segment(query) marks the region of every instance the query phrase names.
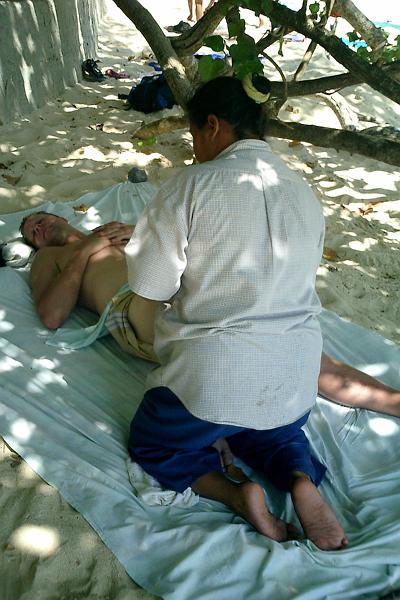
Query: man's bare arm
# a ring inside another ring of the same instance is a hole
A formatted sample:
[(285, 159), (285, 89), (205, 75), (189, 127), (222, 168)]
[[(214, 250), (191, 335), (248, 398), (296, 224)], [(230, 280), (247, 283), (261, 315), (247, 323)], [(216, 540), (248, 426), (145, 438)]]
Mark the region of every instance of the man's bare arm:
[(400, 417), (400, 391), (387, 386), (370, 376), (350, 366), (335, 360), (324, 354), (322, 356), (320, 373), (318, 382), (319, 394), (331, 401), (335, 403), (355, 408), (363, 408), (395, 416)]
[(112, 244), (108, 238), (93, 233), (77, 245), (76, 249), (61, 272), (58, 267), (56, 260), (58, 248), (43, 248), (37, 254), (33, 262), (31, 272), (31, 283), (32, 293), (36, 308), (43, 323), (50, 329), (57, 329), (68, 317), (77, 304), (82, 281), (90, 256)]

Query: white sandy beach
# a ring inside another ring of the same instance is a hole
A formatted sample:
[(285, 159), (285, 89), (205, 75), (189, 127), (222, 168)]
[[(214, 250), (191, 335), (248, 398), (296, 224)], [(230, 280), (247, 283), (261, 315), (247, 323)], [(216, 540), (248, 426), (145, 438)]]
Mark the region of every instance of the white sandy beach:
[[(117, 93), (127, 93), (132, 85), (154, 70), (148, 64), (152, 52), (127, 19), (114, 6), (103, 24), (99, 47), (100, 68), (126, 72), (131, 78), (124, 80), (107, 79), (104, 83), (82, 82), (20, 121), (0, 128), (0, 213), (14, 212), (50, 200), (75, 200), (86, 192), (100, 190), (126, 179), (131, 166), (145, 167), (152, 182), (161, 183), (175, 170), (193, 162), (191, 136), (185, 130), (161, 136), (154, 145), (139, 146), (132, 135), (142, 121), (147, 122), (160, 117), (123, 110), (123, 101), (117, 98)], [(303, 176), (321, 200), (326, 218), (326, 253), (319, 270), (317, 284), (322, 304), (352, 322), (374, 330), (400, 344), (400, 309), (398, 301), (400, 222), (400, 174), (398, 168), (360, 156), (271, 138), (271, 146), (289, 165)], [(0, 449), (0, 589), (0, 600), (31, 600), (87, 598), (98, 600), (149, 600), (154, 597), (137, 586), (83, 518), (64, 501), (55, 489), (45, 483), (13, 452), (1, 442)], [(342, 91), (349, 105), (362, 114), (378, 117), (378, 124), (399, 125), (400, 107), (366, 86), (355, 86)], [(337, 127), (339, 122), (333, 111), (320, 98), (292, 98), (279, 115), (284, 119)], [(142, 3), (151, 9), (163, 26), (176, 23), (187, 16), (186, 2), (173, 1), (166, 7), (155, 1), (148, 0)], [(284, 58), (273, 57), (295, 69), (308, 44), (289, 42), (284, 46)], [(337, 73), (344, 69), (320, 52), (317, 63), (307, 74), (323, 73), (324, 66), (334, 64)], [(179, 114), (179, 109), (175, 108), (165, 114)], [(253, 31), (257, 20), (252, 17)]]

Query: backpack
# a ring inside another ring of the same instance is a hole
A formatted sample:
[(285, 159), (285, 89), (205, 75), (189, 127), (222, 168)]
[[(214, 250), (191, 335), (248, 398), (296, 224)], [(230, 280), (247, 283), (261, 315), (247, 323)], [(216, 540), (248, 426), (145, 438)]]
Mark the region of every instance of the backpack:
[(156, 74), (143, 77), (141, 81), (137, 85), (132, 87), (127, 97), (127, 101), (131, 107), (135, 110), (147, 113), (155, 112), (164, 108), (172, 108), (175, 102), (172, 92), (165, 79), (163, 74)]

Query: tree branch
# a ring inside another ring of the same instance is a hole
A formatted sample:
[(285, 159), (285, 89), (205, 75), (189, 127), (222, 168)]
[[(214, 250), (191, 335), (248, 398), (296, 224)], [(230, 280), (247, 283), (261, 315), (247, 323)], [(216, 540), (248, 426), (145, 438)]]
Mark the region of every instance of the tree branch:
[(386, 44), (386, 38), (382, 30), (374, 25), (374, 23), (367, 18), (354, 4), (351, 0), (335, 0), (334, 8), (361, 36), (373, 50), (374, 49)]
[[(365, 82), (364, 78), (358, 75), (347, 72), (342, 74), (300, 81), (292, 81), (287, 84), (287, 97), (310, 95), (326, 92), (329, 90), (339, 90), (353, 85), (360, 84)], [(276, 97), (282, 96), (285, 92), (284, 87), (281, 82), (271, 81), (271, 96)], [(394, 78), (400, 78), (400, 62), (398, 61), (389, 65), (385, 66), (384, 70), (390, 74)]]
[(389, 77), (383, 69), (375, 65), (370, 64), (361, 58), (353, 51), (348, 48), (340, 39), (335, 36), (331, 36), (325, 29), (321, 29), (309, 18), (302, 18), (299, 13), (291, 10), (285, 6), (274, 2), (269, 17), (273, 19), (274, 21), (293, 28), (316, 42), (329, 52), (337, 61), (346, 67), (349, 71), (354, 72), (361, 76), (366, 83), (395, 102), (400, 104), (400, 84)]
[(301, 140), (325, 148), (333, 148), (359, 154), (394, 165), (400, 166), (400, 144), (391, 140), (376, 136), (373, 137), (361, 132), (348, 131), (297, 123), (289, 123), (274, 119), (270, 119), (268, 123), (266, 132), (268, 136), (277, 137), (293, 140)]
[(296, 81), (296, 80), (300, 79), (305, 72), (310, 61), (317, 47), (317, 43), (315, 41), (311, 41), (305, 53), (301, 62), (297, 68), (293, 76), (292, 81)]
[(212, 34), (232, 6), (231, 0), (220, 0), (214, 4), (192, 28), (178, 36), (169, 38), (174, 49), (178, 55), (192, 54), (196, 52), (202, 47), (204, 38)]

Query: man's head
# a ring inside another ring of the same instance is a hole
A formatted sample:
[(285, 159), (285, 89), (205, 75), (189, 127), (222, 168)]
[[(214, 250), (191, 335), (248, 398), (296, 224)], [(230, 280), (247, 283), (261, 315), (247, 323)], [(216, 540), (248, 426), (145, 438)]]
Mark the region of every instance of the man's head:
[(20, 232), (26, 243), (37, 249), (47, 246), (62, 246), (66, 243), (68, 235), (72, 229), (65, 218), (43, 211), (38, 211), (24, 218), (21, 223), (20, 228)]

